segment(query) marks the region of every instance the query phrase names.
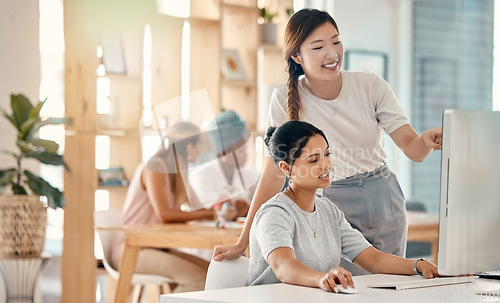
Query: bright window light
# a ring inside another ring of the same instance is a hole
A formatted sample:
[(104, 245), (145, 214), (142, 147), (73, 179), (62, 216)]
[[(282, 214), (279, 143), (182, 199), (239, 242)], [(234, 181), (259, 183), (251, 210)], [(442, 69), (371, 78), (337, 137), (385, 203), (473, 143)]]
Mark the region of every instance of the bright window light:
[(142, 139), (142, 162), (146, 162), (157, 152), (159, 147), (161, 143), (161, 138), (157, 135), (144, 135)]
[(171, 16), (183, 18), (188, 18), (190, 15), (190, 0), (181, 0), (183, 1), (175, 0), (157, 0), (157, 10), (159, 13)]
[(151, 29), (149, 24), (147, 24), (144, 31), (143, 52), (143, 109), (142, 122), (145, 127), (152, 127), (152, 101), (151, 97), (152, 83), (151, 67), (152, 55), (152, 44)]
[(189, 97), (190, 93), (190, 25), (188, 21), (183, 22), (182, 40), (181, 43), (181, 118), (186, 121), (189, 117), (189, 105), (190, 101)]
[(99, 211), (102, 210), (108, 210), (109, 208), (110, 202), (110, 198), (109, 191), (107, 190), (96, 190), (95, 195), (95, 210)]
[(110, 137), (105, 135), (99, 135), (101, 136), (96, 136), (95, 147), (96, 147), (95, 152), (95, 163), (96, 169), (108, 169), (110, 165)]

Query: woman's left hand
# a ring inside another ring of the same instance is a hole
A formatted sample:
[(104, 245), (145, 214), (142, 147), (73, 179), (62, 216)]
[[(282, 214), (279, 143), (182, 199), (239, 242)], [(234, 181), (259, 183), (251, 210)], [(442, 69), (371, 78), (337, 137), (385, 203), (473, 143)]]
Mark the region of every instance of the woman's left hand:
[(421, 136), (426, 146), (434, 150), (441, 150), (442, 146), (442, 129), (443, 128), (440, 127), (436, 128), (424, 131)]
[(422, 261), (417, 262), (417, 270), (422, 273), (423, 276), (428, 279), (434, 278), (440, 276), (438, 272), (437, 267), (436, 265), (426, 260), (422, 260)]

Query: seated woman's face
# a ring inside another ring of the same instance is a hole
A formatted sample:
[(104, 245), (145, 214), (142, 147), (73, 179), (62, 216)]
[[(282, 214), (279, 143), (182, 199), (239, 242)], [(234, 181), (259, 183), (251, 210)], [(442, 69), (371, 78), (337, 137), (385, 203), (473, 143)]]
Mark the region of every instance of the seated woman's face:
[(188, 143), (186, 146), (187, 158), (188, 162), (194, 163), (197, 161), (196, 160), (200, 154), (201, 150), (201, 140), (198, 140), (196, 143), (192, 144), (193, 143)]
[(320, 134), (316, 134), (308, 140), (301, 153), (300, 158), (296, 159), (293, 165), (292, 172), (292, 184), (309, 189), (325, 188), (329, 186), (331, 181), (330, 177), (331, 171), (331, 161), (329, 147), (324, 139)]
[(234, 144), (230, 148), (226, 150), (226, 154), (228, 154), (234, 152), (236, 156), (238, 161), (238, 165), (241, 167), (242, 166), (246, 163), (247, 159), (247, 145), (248, 141), (247, 141), (242, 137)]

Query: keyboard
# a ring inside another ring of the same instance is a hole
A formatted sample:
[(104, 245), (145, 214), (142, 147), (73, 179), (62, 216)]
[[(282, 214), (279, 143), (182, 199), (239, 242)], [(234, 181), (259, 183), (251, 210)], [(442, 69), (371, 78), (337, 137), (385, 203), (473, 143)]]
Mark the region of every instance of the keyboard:
[(497, 271), (491, 271), (481, 272), (478, 274), (477, 274), (480, 278), (495, 279), (500, 279), (500, 270), (495, 270)]
[(422, 277), (415, 277), (415, 279), (402, 281), (396, 281), (380, 283), (372, 284), (366, 286), (372, 288), (389, 288), (399, 290), (418, 288), (438, 286), (456, 284), (464, 283), (468, 283), (472, 282), (478, 278), (477, 276), (464, 276), (462, 277), (440, 277), (432, 279), (426, 279)]

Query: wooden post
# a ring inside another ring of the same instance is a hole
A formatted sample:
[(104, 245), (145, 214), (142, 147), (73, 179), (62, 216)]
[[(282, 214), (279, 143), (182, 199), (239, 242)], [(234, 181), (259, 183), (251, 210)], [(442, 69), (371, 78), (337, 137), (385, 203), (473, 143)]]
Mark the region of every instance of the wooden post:
[(73, 118), (73, 125), (67, 127), (67, 133), (65, 146), (65, 158), (71, 169), (71, 174), (65, 173), (65, 186), (64, 190), (67, 203), (65, 208), (64, 233), (62, 261), (62, 302), (70, 302), (74, 303), (83, 302), (88, 303), (95, 302), (95, 292), (96, 262), (94, 255), (94, 232), (93, 227), (94, 193), (97, 182), (94, 165), (95, 161), (95, 127), (96, 71), (98, 64), (98, 59), (96, 55), (96, 48), (98, 41), (90, 7), (93, 1), (64, 0), (64, 26), (66, 50), (65, 55), (65, 102), (66, 116)]

